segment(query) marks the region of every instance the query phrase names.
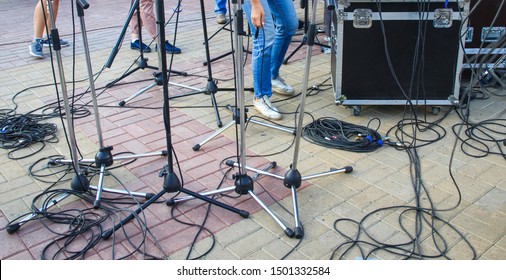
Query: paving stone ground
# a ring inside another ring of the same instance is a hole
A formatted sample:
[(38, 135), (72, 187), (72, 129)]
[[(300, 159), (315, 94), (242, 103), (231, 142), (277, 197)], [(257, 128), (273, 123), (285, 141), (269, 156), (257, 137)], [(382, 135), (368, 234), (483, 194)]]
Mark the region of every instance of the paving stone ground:
[[(458, 131), (462, 122), (457, 110), (442, 106), (440, 114), (432, 115), (430, 107), (417, 106), (418, 119), (430, 123), (440, 119), (438, 131), (444, 131), (444, 137), (432, 144), (408, 151), (386, 145), (372, 152), (358, 153), (323, 147), (302, 139), (297, 154), (292, 145), (293, 133), (250, 122), (245, 133), (248, 167), (261, 169), (274, 160), (278, 166), (268, 171), (283, 176), (298, 155), (297, 168), (304, 177), (348, 165), (353, 167), (353, 173), (339, 173), (305, 180), (296, 192), (301, 224), (305, 230), (302, 240), (287, 237), (281, 228), (250, 194), (239, 196), (233, 191), (226, 192), (216, 200), (250, 213), (249, 219), (196, 198), (174, 206), (167, 206), (164, 201), (180, 193), (165, 193), (109, 239), (101, 239), (80, 259), (131, 259), (168, 258), (174, 260), (201, 257), (207, 260), (241, 259), (276, 260), (284, 258), (294, 260), (352, 259), (363, 258), (359, 249), (373, 259), (398, 259), (402, 257), (386, 250), (373, 250), (385, 244), (416, 243), (416, 254), (437, 258), (496, 260), (506, 260), (506, 163), (502, 143), (488, 145), (493, 153), (482, 157), (470, 156), (464, 152), (480, 155), (458, 140), (452, 129)], [(90, 6), (84, 17), (98, 97), (99, 115), (105, 145), (113, 147), (114, 156), (143, 155), (133, 162), (117, 160), (102, 183), (104, 187), (121, 191), (158, 194), (163, 191), (163, 180), (158, 173), (169, 161), (160, 154), (168, 147), (164, 128), (162, 87), (155, 85), (123, 107), (118, 106), (118, 102), (154, 84), (152, 68), (136, 71), (111, 87), (105, 86), (136, 66), (137, 52), (130, 50), (128, 29), (111, 67), (104, 67), (121, 32), (128, 12), (130, 0), (104, 1), (89, 0)], [(168, 57), (173, 70), (187, 72), (187, 76), (171, 75), (169, 89), (170, 105), (171, 138), (178, 164), (173, 168), (187, 190), (201, 192), (234, 186), (231, 171), (222, 184), (225, 159), (236, 160), (236, 129), (233, 125), (195, 151), (191, 148), (219, 130), (210, 95), (203, 93), (209, 78), (207, 69), (199, 1), (184, 1), (176, 36), (174, 18), (166, 25), (168, 41), (175, 39), (183, 54)], [(41, 106), (56, 107), (57, 97), (54, 82), (59, 82), (58, 67), (53, 51), (53, 64), (45, 47), (46, 59), (38, 60), (29, 55), (28, 46), (32, 36), (33, 0), (12, 1), (0, 0), (0, 55), (0, 105), (3, 111), (15, 108), (17, 114), (42, 113)], [(48, 164), (53, 156), (71, 157), (61, 120), (57, 114), (41, 123), (56, 123), (58, 143), (48, 143), (36, 154), (41, 144), (17, 151), (0, 149), (0, 228), (31, 211), (32, 200), (48, 188), (68, 191), (71, 185), (67, 180), (54, 186), (30, 175), (30, 166), (37, 172)], [(86, 159), (93, 159), (99, 148), (97, 127), (91, 104), (81, 29), (78, 18), (73, 20), (71, 1), (61, 1), (57, 24), (61, 37), (73, 41), (71, 47), (61, 49), (63, 69), (69, 94), (76, 93), (76, 103), (92, 114), (75, 120), (74, 127), (80, 155)], [(406, 115), (404, 106), (364, 106), (357, 117), (350, 108), (336, 105), (330, 84), (330, 56), (314, 46), (307, 85), (318, 86), (320, 91), (307, 95), (305, 125), (317, 118), (327, 117), (362, 126), (379, 126), (378, 132), (385, 136)], [(70, 226), (43, 218), (24, 224), (14, 233), (0, 232), (0, 260), (26, 260), (54, 257), (61, 259), (74, 256), (68, 251), (57, 253), (66, 243), (56, 234), (68, 231)], [(50, 209), (55, 213), (86, 214), (90, 220), (110, 214), (106, 221), (84, 233), (66, 249), (81, 249), (136, 208), (129, 196), (106, 193), (102, 197), (117, 199), (101, 203), (112, 212), (91, 209), (93, 202), (76, 195), (69, 196)], [(279, 178), (264, 175), (254, 184), (254, 192), (289, 228), (293, 228), (292, 194)], [(494, 125), (496, 139), (504, 138), (505, 90), (494, 89), (494, 94), (487, 93), (484, 99), (473, 99), (469, 105), (469, 121), (473, 123), (494, 120), (501, 125)], [(233, 77), (233, 57), (228, 55), (212, 63), (212, 77), (220, 90), (215, 95), (220, 117), (224, 126), (233, 120), (226, 106), (235, 102)], [(209, 35), (217, 33), (208, 43), (212, 58), (231, 51), (231, 33), (214, 22), (212, 1), (205, 1), (206, 21)], [(303, 81), (307, 55), (305, 45), (282, 68), (281, 75), (300, 92)], [(280, 110), (288, 113), (279, 124), (294, 127), (294, 113), (301, 99), (274, 96), (273, 100)], [(251, 88), (250, 54), (246, 54), (244, 83)], [(252, 93), (245, 91), (244, 98), (251, 117), (257, 113), (252, 107)], [(147, 53), (149, 66), (158, 66), (157, 53)], [(172, 14), (175, 1), (165, 1), (167, 20)], [(435, 139), (435, 133), (419, 130), (420, 139)], [(296, 35), (288, 53), (296, 49), (302, 36)], [(410, 159), (415, 151), (420, 164), (415, 167)], [(243, 44), (247, 50), (251, 45), (246, 35)], [(413, 180), (413, 173), (419, 173), (421, 180)], [(50, 182), (56, 179), (54, 175), (43, 179)], [(297, 7), (299, 18), (303, 19), (303, 11)], [(92, 184), (98, 185), (97, 175), (92, 178)], [(323, 33), (317, 36), (323, 43)], [(417, 230), (420, 236), (413, 242)], [(482, 137), (484, 132), (473, 131)], [(413, 132), (408, 124), (406, 132)], [(62, 170), (55, 166), (50, 171)]]

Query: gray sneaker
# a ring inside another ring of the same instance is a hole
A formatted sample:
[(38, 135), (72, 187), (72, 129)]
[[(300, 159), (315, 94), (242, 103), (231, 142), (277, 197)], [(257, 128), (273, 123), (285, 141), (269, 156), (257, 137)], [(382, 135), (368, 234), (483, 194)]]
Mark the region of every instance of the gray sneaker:
[(40, 39), (38, 39), (30, 43), (29, 47), (29, 51), (31, 55), (37, 58), (41, 58), (40, 59), (44, 58), (42, 50), (43, 50), (43, 47)]
[(253, 102), (254, 108), (261, 114), (269, 119), (276, 120), (280, 120), (282, 117), (280, 113), (278, 111), (272, 104), (267, 96), (262, 96), (262, 98), (258, 99), (254, 96)]
[(272, 91), (283, 95), (293, 95), (295, 91), (294, 90), (291, 86), (287, 85), (285, 81), (280, 77), (276, 77), (278, 78), (271, 80), (272, 84)]

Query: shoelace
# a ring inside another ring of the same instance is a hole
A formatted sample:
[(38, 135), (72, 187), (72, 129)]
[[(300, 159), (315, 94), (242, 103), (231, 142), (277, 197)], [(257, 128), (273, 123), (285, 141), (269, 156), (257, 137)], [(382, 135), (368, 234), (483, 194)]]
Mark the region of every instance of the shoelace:
[(35, 44), (35, 50), (37, 51), (41, 51), (42, 50), (42, 46), (41, 42), (37, 41), (37, 44)]

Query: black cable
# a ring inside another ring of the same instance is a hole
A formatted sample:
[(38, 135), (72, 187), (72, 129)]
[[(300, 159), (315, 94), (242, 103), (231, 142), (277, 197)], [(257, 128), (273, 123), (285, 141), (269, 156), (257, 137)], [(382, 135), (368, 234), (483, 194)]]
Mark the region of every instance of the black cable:
[[(506, 151), (503, 147), (503, 143), (506, 139), (506, 119), (489, 119), (476, 123), (464, 122), (456, 124), (452, 127), (452, 131), (456, 135), (458, 140), (461, 141), (461, 149), (464, 154), (476, 158), (482, 158), (491, 155), (500, 155), (506, 160)], [(460, 135), (462, 130), (465, 135)], [(497, 151), (493, 149), (497, 147)]]
[[(329, 117), (323, 117), (305, 126), (302, 131), (302, 137), (310, 142), (324, 147), (345, 150), (353, 152), (371, 152), (383, 146), (383, 140), (377, 131), (381, 123), (379, 119), (375, 118), (369, 122), (368, 126), (362, 126), (349, 123)], [(376, 129), (369, 128), (369, 126), (373, 120), (377, 120), (379, 124)]]
[[(33, 115), (20, 115), (13, 113), (15, 114), (6, 114), (0, 117), (0, 148), (4, 149), (11, 150), (8, 154), (8, 159), (20, 159), (28, 157), (40, 151), (44, 148), (46, 143), (54, 143), (58, 142), (56, 125), (51, 123), (40, 123), (40, 121), (44, 119)], [(31, 150), (23, 155), (18, 155), (19, 151), (38, 143), (42, 145), (37, 150)]]
[[(476, 258), (476, 251), (464, 235), (452, 225), (439, 217), (439, 213), (453, 210), (460, 204), (461, 194), (458, 185), (454, 182), (458, 197), (457, 204), (446, 209), (437, 209), (429, 191), (423, 180), (421, 165), (421, 160), (418, 154), (418, 148), (438, 141), (446, 135), (445, 130), (438, 124), (447, 117), (450, 111), (438, 120), (432, 123), (420, 120), (411, 99), (414, 95), (418, 99), (418, 88), (424, 97), (423, 77), (424, 66), (424, 45), (426, 33), (426, 27), (420, 22), (418, 31), (417, 44), (413, 57), (412, 74), (408, 90), (403, 90), (396, 77), (394, 68), (388, 57), (389, 52), (383, 24), (382, 29), (384, 36), (385, 51), (391, 72), (407, 100), (403, 118), (393, 127), (386, 134), (387, 143), (406, 153), (409, 159), (409, 170), (414, 196), (413, 205), (403, 205), (384, 207), (369, 212), (360, 220), (345, 218), (335, 220), (334, 228), (338, 235), (347, 239), (336, 247), (330, 259), (337, 257), (341, 259), (347, 257), (353, 253), (359, 253), (362, 259), (368, 259), (384, 252), (404, 259), (449, 258), (450, 247), (446, 239), (448, 235), (452, 234), (464, 241), (471, 254), (472, 259)], [(398, 222), (401, 230), (392, 238), (388, 239), (383, 236), (377, 237), (371, 229), (385, 217), (398, 214)], [(417, 1), (420, 12), (420, 21), (424, 21), (429, 1)], [(425, 253), (421, 242), (429, 243), (431, 240), (436, 252), (432, 253)], [(376, 1), (380, 15), (380, 21), (382, 21), (380, 1)], [(350, 230), (350, 226), (345, 224), (351, 224), (356, 230)], [(394, 136), (390, 137), (389, 133), (395, 130)], [(440, 233), (444, 230), (445, 234)]]

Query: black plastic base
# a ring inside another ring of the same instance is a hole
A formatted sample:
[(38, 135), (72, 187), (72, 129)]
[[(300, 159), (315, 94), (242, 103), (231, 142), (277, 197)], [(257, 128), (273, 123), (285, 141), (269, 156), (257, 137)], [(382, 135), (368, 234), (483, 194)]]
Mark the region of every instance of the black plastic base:
[(112, 235), (114, 231), (113, 230), (109, 230), (104, 232), (103, 232), (101, 236), (103, 238), (101, 239), (107, 240)]
[(242, 217), (247, 218), (249, 217), (249, 212), (248, 212), (244, 210), (240, 210), (238, 214)]
[(17, 224), (13, 224), (6, 227), (6, 230), (8, 234), (11, 234), (15, 232), (20, 228), (20, 224), (16, 223)]
[(173, 172), (170, 172), (167, 170), (168, 166), (164, 167), (164, 171), (161, 172), (161, 176), (164, 176), (164, 179), (163, 188), (166, 192), (171, 193), (177, 192), (180, 190), (181, 186), (180, 180), (178, 178)]
[(169, 206), (174, 206), (176, 203), (174, 198), (170, 198), (166, 200), (166, 205)]
[(88, 191), (89, 187), (89, 181), (85, 175), (81, 174), (79, 174), (72, 179), (71, 184), (71, 189), (75, 191), (84, 192)]
[(200, 149), (201, 145), (199, 144), (197, 144), (192, 147), (193, 151), (198, 151)]
[(148, 58), (142, 58), (144, 59), (139, 59), (138, 62), (138, 66), (140, 69), (144, 69), (148, 67), (148, 62), (147, 64)]
[(99, 149), (99, 151), (95, 156), (95, 163), (97, 167), (100, 167), (102, 165), (104, 165), (106, 167), (111, 166), (114, 162), (112, 152), (113, 148), (112, 146), (109, 146)]
[(216, 83), (212, 80), (210, 81), (208, 81), (206, 88), (205, 94), (207, 94), (207, 95), (216, 93), (218, 90)]
[(291, 238), (293, 238), (295, 234), (294, 233), (291, 229), (287, 228), (284, 230), (284, 231), (287, 236)]
[(302, 228), (303, 227), (296, 227), (295, 230), (295, 238), (299, 239), (303, 238), (304, 234), (304, 232)]
[(291, 169), (286, 172), (283, 182), (285, 187), (290, 188), (295, 187), (296, 189), (300, 187), (301, 186), (302, 178), (300, 172), (297, 170)]
[(246, 174), (236, 174), (234, 175), (235, 183), (235, 189), (236, 193), (243, 195), (248, 194), (250, 190), (251, 192), (253, 189), (253, 181), (251, 177), (250, 177)]

